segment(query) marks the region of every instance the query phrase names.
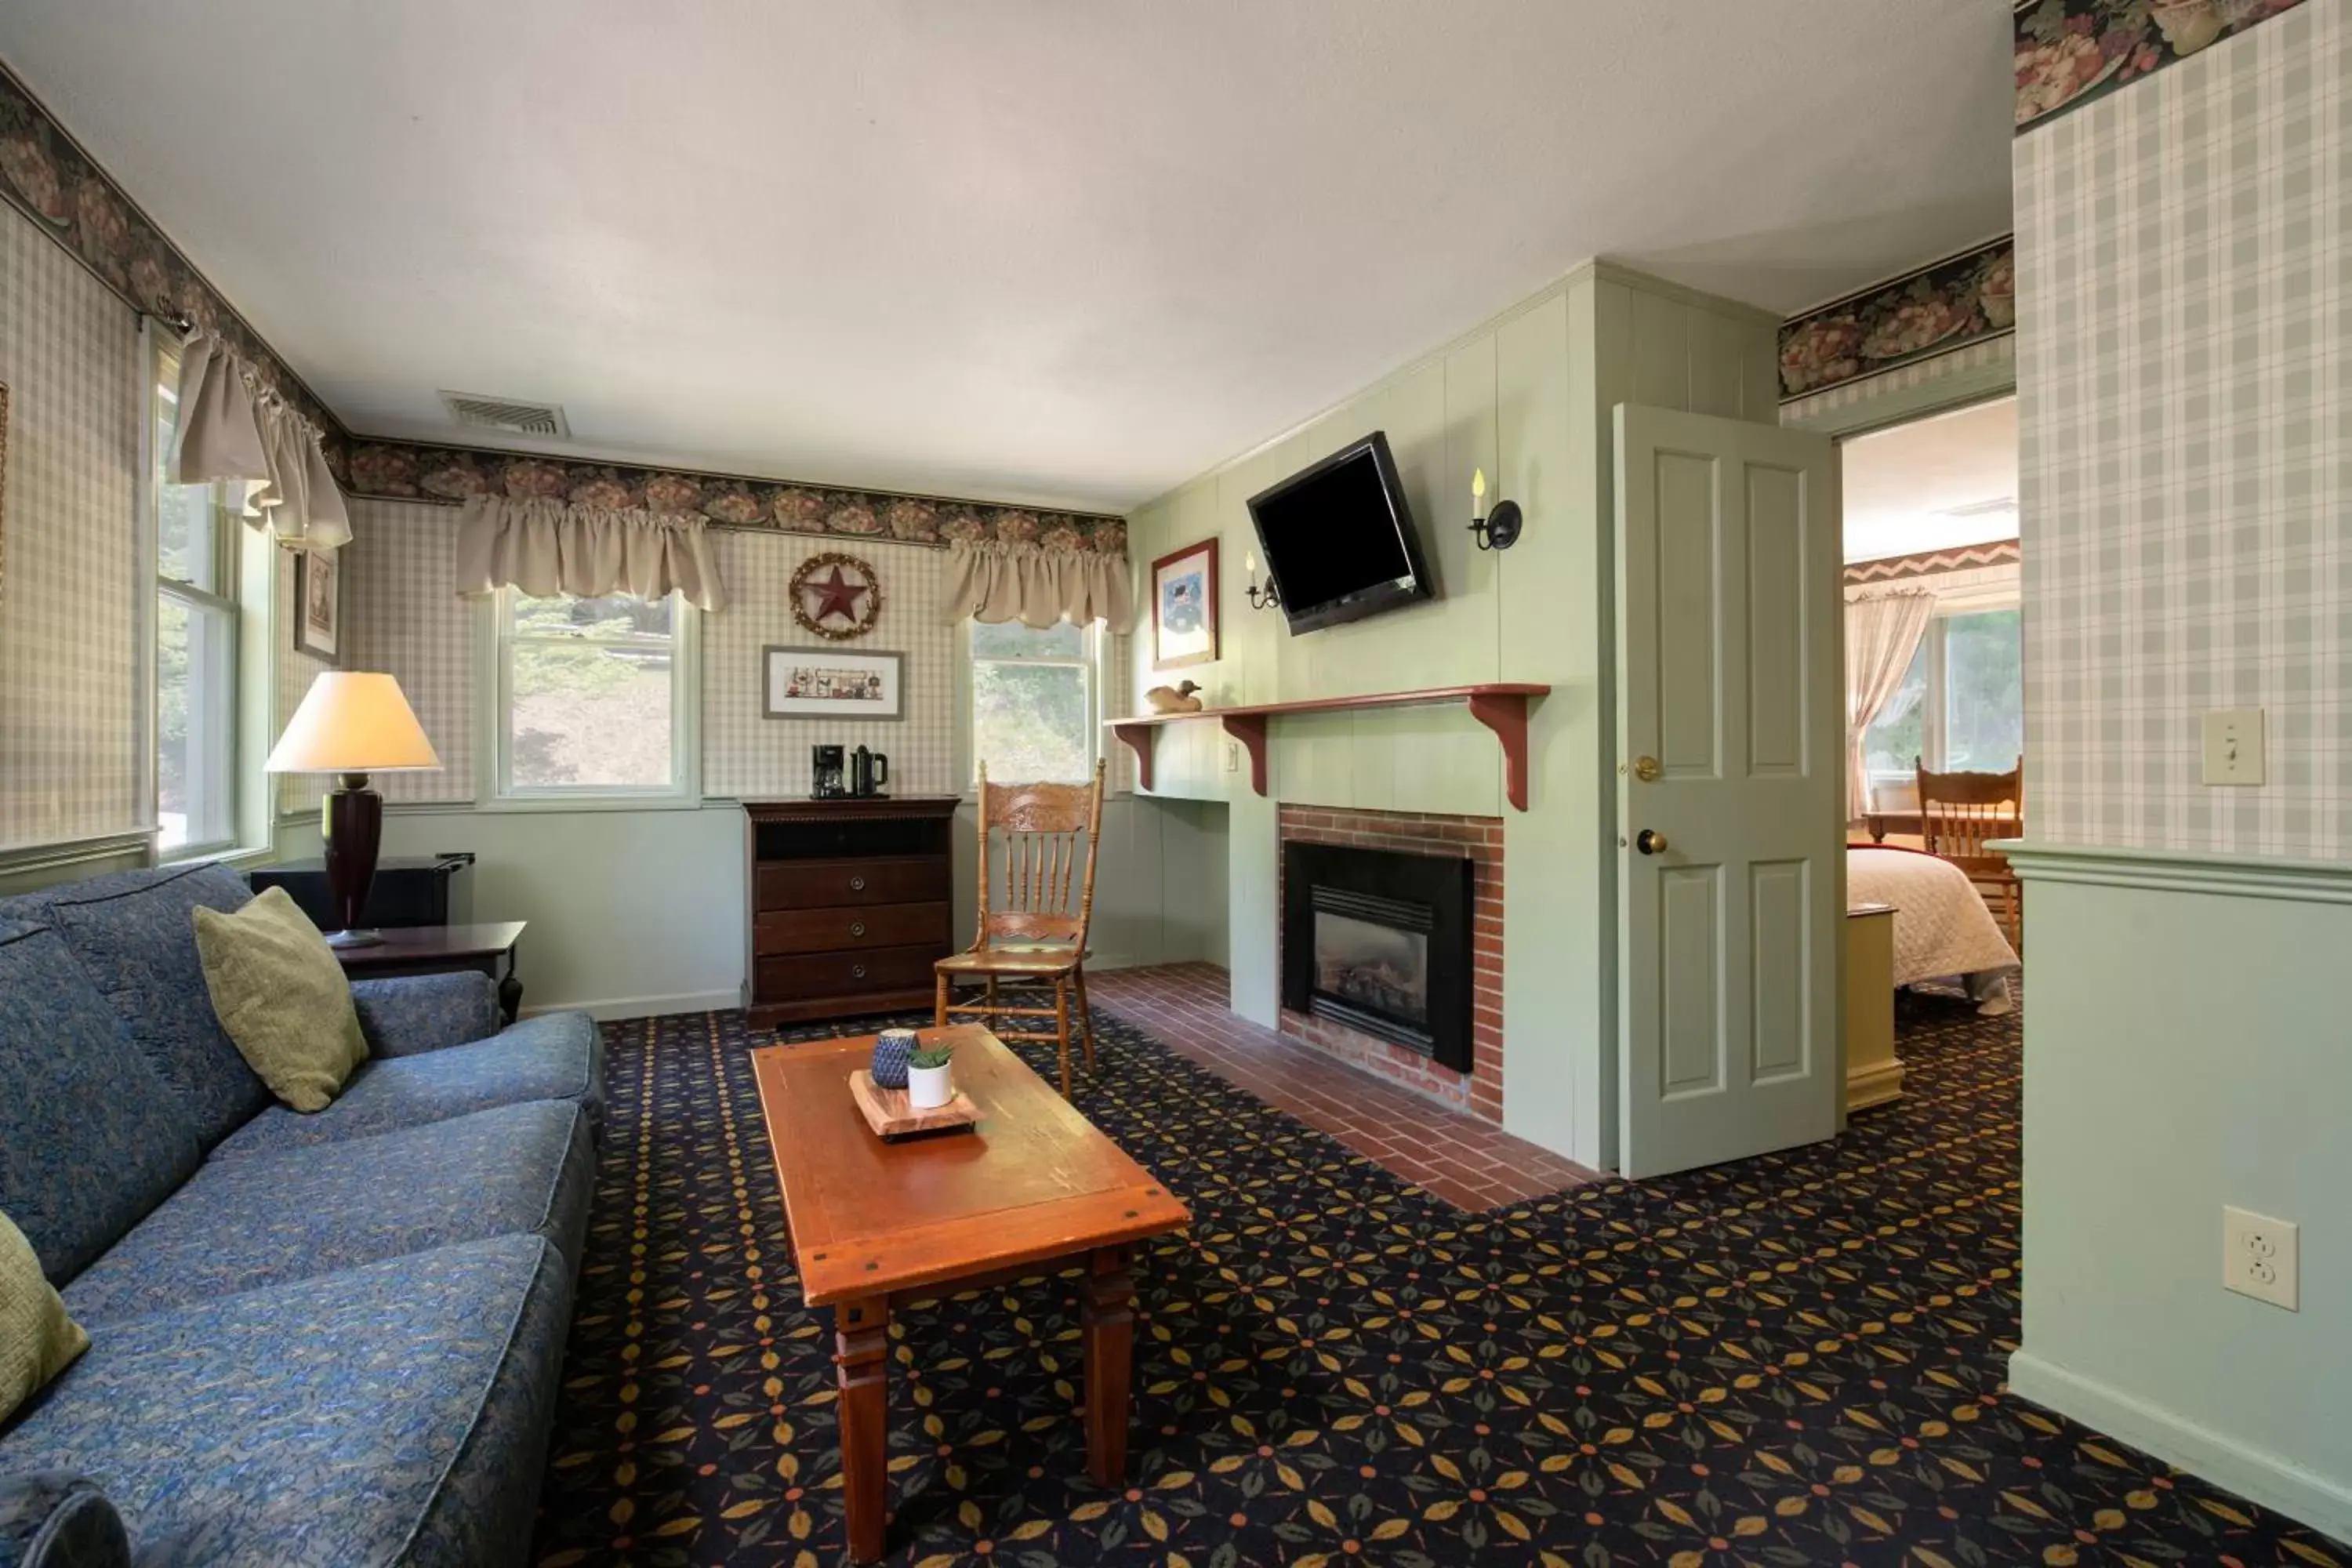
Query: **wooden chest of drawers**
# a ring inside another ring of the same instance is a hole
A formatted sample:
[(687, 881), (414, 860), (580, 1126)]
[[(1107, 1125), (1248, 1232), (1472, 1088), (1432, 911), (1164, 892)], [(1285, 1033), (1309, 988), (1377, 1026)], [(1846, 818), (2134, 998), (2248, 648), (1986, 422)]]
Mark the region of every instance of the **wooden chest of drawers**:
[(950, 848), (955, 797), (747, 802), (747, 884), (750, 899), (744, 1002), (754, 1027), (928, 1006), (934, 997), (932, 964), (952, 950)]

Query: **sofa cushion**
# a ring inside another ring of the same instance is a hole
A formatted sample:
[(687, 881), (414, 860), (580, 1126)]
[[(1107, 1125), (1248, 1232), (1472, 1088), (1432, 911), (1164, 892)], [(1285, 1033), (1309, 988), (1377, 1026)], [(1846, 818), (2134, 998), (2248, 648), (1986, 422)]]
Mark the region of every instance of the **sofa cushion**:
[(42, 1275), (40, 1265), (28, 1241), (5, 1213), (0, 1213), (0, 1424), (56, 1377), (89, 1346), (88, 1333), (68, 1312), (53, 1285)]
[(310, 1116), (276, 1106), (250, 1122), (215, 1151), (215, 1158), (238, 1157), (267, 1150), (319, 1144), (414, 1127), (486, 1109), (537, 1100), (560, 1100), (582, 1103), (595, 1121), (602, 1104), (602, 1049), (595, 1026), (584, 1014), (553, 1014), (524, 1021), (488, 1039), (407, 1057), (372, 1059), (362, 1067), (332, 1106)]
[(226, 911), (242, 907), (251, 895), (243, 877), (226, 868), (202, 864), (150, 871), (124, 872), (79, 882), (38, 895), (46, 921), (57, 929), (101, 994), (109, 999), (164, 1083), (186, 1103), (202, 1146), (210, 1148), (270, 1103), (268, 1089), (245, 1062), (215, 1015), (196, 951), (192, 911), (199, 906)]
[(584, 1110), (573, 1101), (543, 1100), (495, 1109), (377, 1136), (211, 1161), (182, 1189), (72, 1283), (66, 1303), (85, 1324), (124, 1319), (465, 1241), (502, 1235), (538, 1234), (578, 1261), (593, 1179), (593, 1150)]
[(49, 1279), (61, 1282), (71, 1278), (170, 1194), (197, 1165), (200, 1156), (194, 1123), (57, 934), (42, 927), (0, 920), (0, 1205), (29, 1238)]
[(497, 983), (487, 975), (470, 971), (356, 980), (350, 989), (371, 1053), (379, 1056), (410, 1055), (489, 1037), (502, 1026)]
[(326, 940), (282, 887), (271, 887), (236, 911), (226, 913), (200, 907), (192, 911), (199, 958), (215, 1013), (242, 1056), (280, 1101), (301, 1112), (325, 1109), (368, 1054), (348, 981)]
[(396, 1563), (406, 1565), (522, 1563), (528, 1552), (570, 1307), (569, 1263), (538, 1237), (509, 1237), (455, 1246), (112, 1324), (0, 1441), (0, 1470), (72, 1469), (92, 1477), (121, 1513), (142, 1562), (280, 1568)]

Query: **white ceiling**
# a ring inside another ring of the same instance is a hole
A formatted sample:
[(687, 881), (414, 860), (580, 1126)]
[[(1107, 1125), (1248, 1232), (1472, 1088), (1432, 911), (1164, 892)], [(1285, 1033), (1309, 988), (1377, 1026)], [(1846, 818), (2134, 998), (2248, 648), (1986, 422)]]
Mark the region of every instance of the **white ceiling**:
[(2015, 398), (2008, 397), (1846, 441), (1841, 448), (1844, 557), (1848, 561), (1874, 560), (2018, 537), (2018, 433)]
[(456, 440), (436, 388), (562, 403), (583, 451), (837, 483), (1117, 509), (1140, 500), (1327, 406), (1598, 254), (1787, 312), (2000, 232), (2009, 225), (2011, 69), (2005, 0), (11, 0), (0, 9), (0, 53), (349, 424), (363, 433)]

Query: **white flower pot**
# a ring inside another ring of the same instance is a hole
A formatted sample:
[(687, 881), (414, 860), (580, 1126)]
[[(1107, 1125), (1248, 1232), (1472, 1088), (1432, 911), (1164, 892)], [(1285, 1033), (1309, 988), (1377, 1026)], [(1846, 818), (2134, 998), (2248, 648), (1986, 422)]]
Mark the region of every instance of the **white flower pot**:
[(909, 1067), (908, 1074), (908, 1093), (910, 1109), (919, 1110), (935, 1109), (948, 1105), (954, 1098), (950, 1064), (933, 1068)]

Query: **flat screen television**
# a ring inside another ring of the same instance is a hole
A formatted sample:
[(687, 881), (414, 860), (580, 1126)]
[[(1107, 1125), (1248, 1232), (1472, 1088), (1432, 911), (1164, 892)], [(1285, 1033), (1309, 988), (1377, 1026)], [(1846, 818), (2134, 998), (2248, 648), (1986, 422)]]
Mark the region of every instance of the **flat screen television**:
[(1410, 508), (1383, 432), (1377, 431), (1251, 498), (1247, 503), (1260, 545), (1292, 634), (1297, 634), (1357, 619), (1433, 595), (1433, 585), (1421, 552)]

